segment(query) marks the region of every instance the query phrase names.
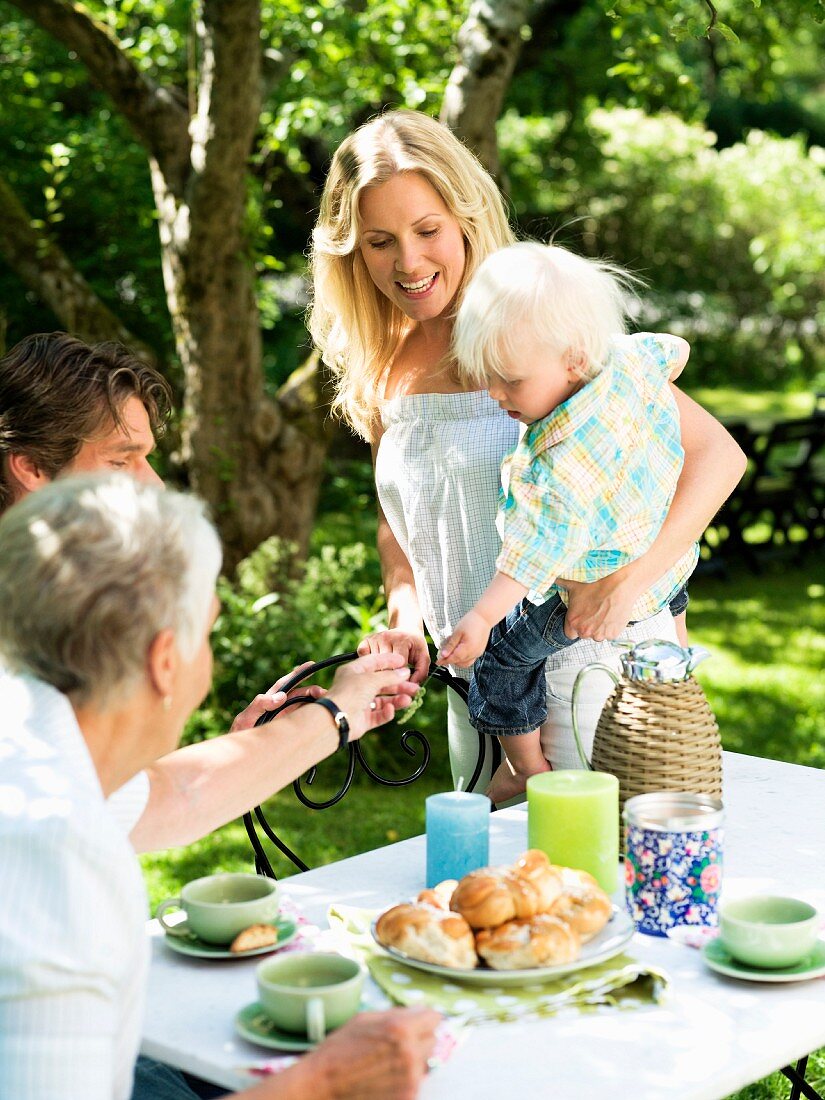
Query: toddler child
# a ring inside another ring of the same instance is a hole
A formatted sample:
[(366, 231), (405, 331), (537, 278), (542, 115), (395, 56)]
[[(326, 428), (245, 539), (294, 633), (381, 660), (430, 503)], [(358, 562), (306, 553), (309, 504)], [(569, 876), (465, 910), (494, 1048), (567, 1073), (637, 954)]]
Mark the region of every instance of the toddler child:
[[(518, 445), (502, 466), (502, 502), (498, 518), (502, 544), (495, 576), (475, 607), (462, 618), (440, 649), (438, 663), (474, 668), (469, 695), (470, 722), (477, 730), (499, 737), (506, 757), (486, 792), (497, 803), (524, 792), (528, 776), (549, 768), (541, 749), (539, 728), (546, 717), (545, 661), (550, 654), (575, 642), (565, 634), (566, 594), (562, 579), (590, 582), (613, 572), (645, 552), (659, 532), (670, 505), (683, 462), (678, 411), (668, 383), (681, 373), (690, 351), (687, 342), (673, 335), (645, 333), (625, 335), (626, 292), (634, 278), (613, 265), (585, 259), (557, 246), (523, 242), (498, 251), (484, 261), (467, 288), (456, 320), (453, 348), (462, 383), (484, 387), (510, 416), (527, 426)], [(698, 561), (696, 545), (633, 604), (632, 621), (653, 616), (668, 604), (676, 616), (687, 604), (686, 582)]]

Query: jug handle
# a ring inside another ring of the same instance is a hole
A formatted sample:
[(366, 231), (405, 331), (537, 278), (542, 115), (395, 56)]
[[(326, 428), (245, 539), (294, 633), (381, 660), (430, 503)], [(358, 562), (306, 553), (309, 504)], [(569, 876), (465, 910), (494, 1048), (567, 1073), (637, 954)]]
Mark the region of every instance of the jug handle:
[(579, 692), (585, 676), (592, 671), (599, 670), (607, 674), (612, 680), (615, 686), (619, 684), (620, 678), (612, 668), (600, 663), (593, 663), (580, 670), (574, 683), (571, 700), (572, 726), (576, 746), (582, 765), (585, 769), (592, 770), (592, 766), (585, 753), (578, 725), (577, 714), (577, 708)]

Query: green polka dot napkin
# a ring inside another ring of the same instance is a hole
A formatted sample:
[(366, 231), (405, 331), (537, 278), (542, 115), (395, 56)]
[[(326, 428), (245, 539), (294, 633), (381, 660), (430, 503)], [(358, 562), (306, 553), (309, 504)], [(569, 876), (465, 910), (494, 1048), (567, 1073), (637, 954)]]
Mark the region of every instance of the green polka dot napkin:
[(622, 1009), (657, 1004), (663, 999), (668, 979), (664, 972), (621, 954), (609, 960), (550, 981), (522, 985), (474, 985), (451, 980), (406, 966), (383, 953), (373, 939), (369, 928), (377, 912), (344, 906), (332, 906), (328, 913), (330, 927), (342, 934), (367, 966), (373, 979), (394, 1002), (403, 1005), (427, 1005), (449, 1016), (459, 1016), (468, 1022), (491, 1020), (506, 1021), (551, 1015), (563, 1009), (591, 1010), (599, 1006), (612, 1006)]

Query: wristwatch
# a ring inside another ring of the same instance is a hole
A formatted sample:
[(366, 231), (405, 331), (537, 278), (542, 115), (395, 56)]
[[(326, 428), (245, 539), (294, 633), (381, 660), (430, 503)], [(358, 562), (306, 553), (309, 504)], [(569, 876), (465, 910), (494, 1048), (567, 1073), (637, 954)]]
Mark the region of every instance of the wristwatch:
[(320, 705), (329, 711), (334, 720), (339, 737), (339, 750), (344, 749), (348, 744), (350, 729), (349, 721), (345, 712), (340, 709), (334, 701), (327, 696), (318, 698), (314, 698), (307, 701), (309, 703)]

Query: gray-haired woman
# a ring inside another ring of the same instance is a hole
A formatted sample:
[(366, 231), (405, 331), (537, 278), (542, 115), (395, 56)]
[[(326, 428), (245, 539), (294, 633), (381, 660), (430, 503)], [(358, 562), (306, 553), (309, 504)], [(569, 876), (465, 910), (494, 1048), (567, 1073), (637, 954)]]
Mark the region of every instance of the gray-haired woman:
[[(15, 506), (0, 521), (0, 659), (12, 673), (1, 678), (0, 895), (8, 900), (0, 913), (0, 1095), (22, 1100), (57, 1096), (90, 1100), (130, 1097), (140, 1032), (147, 961), (145, 889), (133, 848), (105, 804), (108, 795), (176, 745), (185, 720), (206, 694), (213, 669), (208, 636), (219, 607), (213, 591), (221, 560), (217, 536), (196, 499), (119, 477), (59, 479)], [(393, 1011), (385, 1016), (356, 1019), (286, 1073), (243, 1094), (256, 1097), (414, 1096), (431, 1048), (435, 1013)], [(348, 717), (351, 738), (388, 717), (414, 693), (401, 657), (374, 656), (339, 671), (328, 695)], [(293, 777), (337, 748), (340, 736), (331, 715), (314, 706), (279, 721), (282, 736), (268, 748), (284, 757), (284, 774)], [(183, 1080), (170, 1071), (163, 1096), (195, 1096)], [(250, 774), (250, 806), (262, 796)]]

